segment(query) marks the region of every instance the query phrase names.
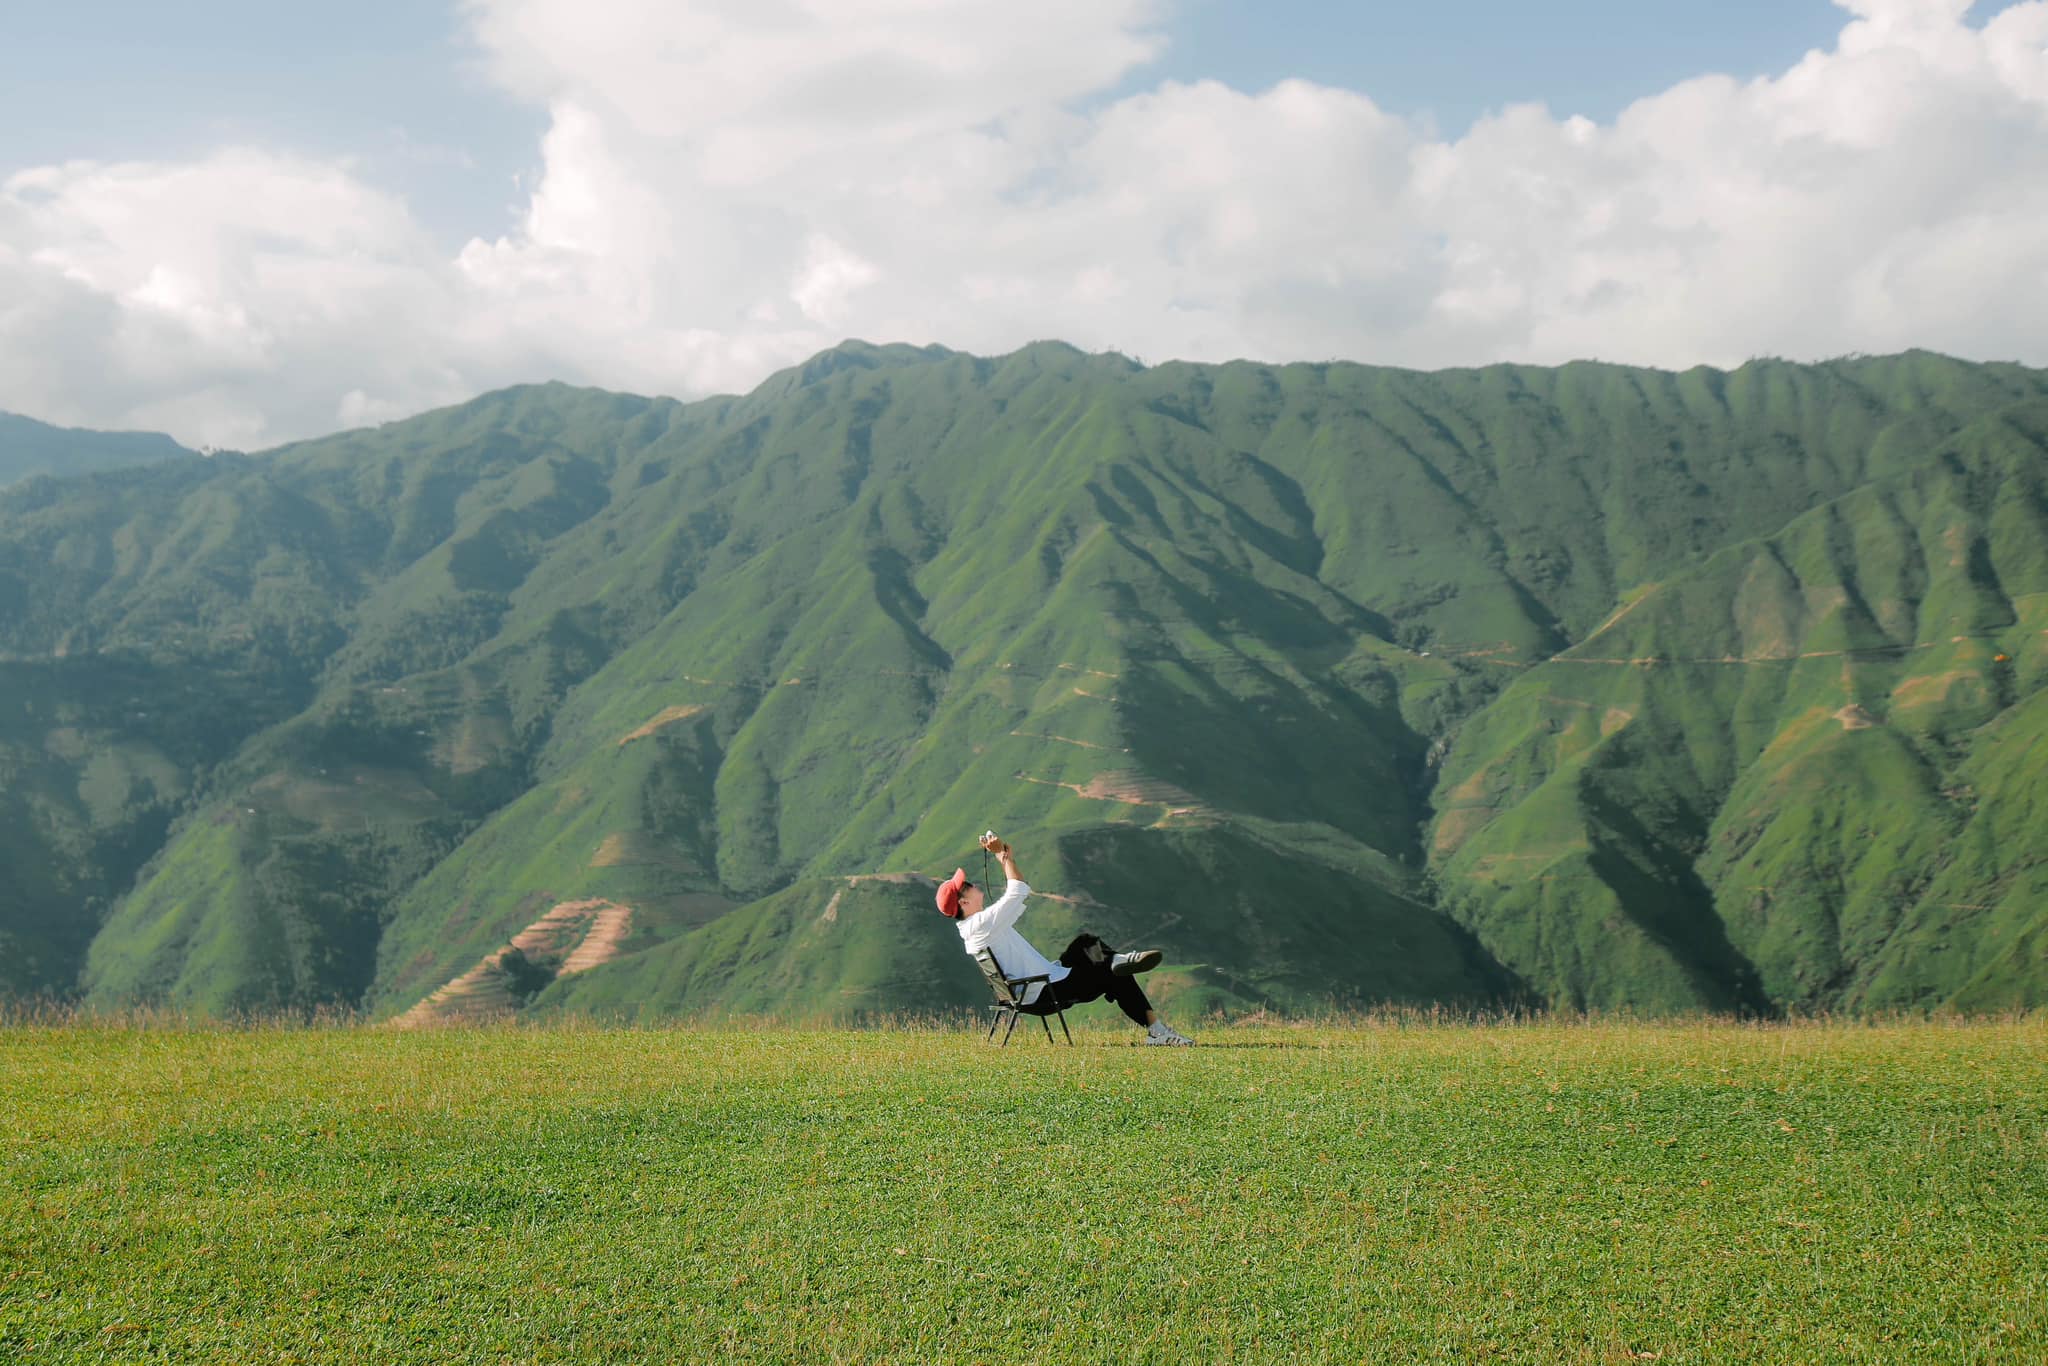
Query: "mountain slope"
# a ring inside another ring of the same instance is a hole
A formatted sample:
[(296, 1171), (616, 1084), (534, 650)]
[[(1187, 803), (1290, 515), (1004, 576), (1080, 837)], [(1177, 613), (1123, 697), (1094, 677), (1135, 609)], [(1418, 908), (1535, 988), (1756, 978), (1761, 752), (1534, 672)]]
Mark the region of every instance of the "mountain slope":
[[(2029, 823), (2042, 795), (2028, 765), (2048, 655), (2048, 496), (2048, 403), (2009, 406), (1936, 447), (1925, 462), (1803, 514), (1767, 538), (1730, 547), (1638, 597), (1592, 637), (1520, 677), (1461, 734), (1448, 764), (1435, 844), (1451, 902), (1489, 944), (1516, 943), (1506, 955), (1575, 1003), (1688, 1004), (1721, 983), (1724, 1005), (1892, 1006), (1947, 999), (2042, 926)], [(1975, 1003), (2028, 1004), (2041, 991), (2037, 976), (2015, 969), (1972, 988)], [(1628, 972), (1613, 971), (1614, 944), (1584, 954), (1589, 934), (1631, 944)]]
[(39, 475), (66, 476), (192, 457), (194, 453), (167, 436), (155, 433), (90, 431), (57, 427), (18, 415), (0, 412), (0, 489)]
[[(1422, 373), (1349, 366), (1139, 366), (1046, 343), (1001, 358), (848, 343), (742, 397), (688, 405), (544, 386), (261, 456), (114, 474), (0, 495), (0, 680), (110, 699), (95, 711), (53, 700), (0, 716), (0, 761), (36, 780), (0, 825), (22, 865), (45, 870), (0, 901), (0, 933), (42, 946), (6, 986), (229, 1010), (332, 1003), (399, 1014), (500, 952), (553, 905), (601, 902), (631, 911), (621, 957), (556, 983), (524, 982), (530, 1006), (647, 1014), (737, 1009), (852, 1016), (979, 998), (926, 889), (992, 824), (1023, 848), (1047, 946), (1082, 925), (1170, 951), (1167, 992), (1226, 1007), (1524, 998), (1657, 1009), (2023, 1003), (2044, 989), (2031, 853), (2043, 596), (2043, 373), (1925, 356), (1672, 374), (1596, 365)], [(137, 703), (160, 679), (183, 712)]]

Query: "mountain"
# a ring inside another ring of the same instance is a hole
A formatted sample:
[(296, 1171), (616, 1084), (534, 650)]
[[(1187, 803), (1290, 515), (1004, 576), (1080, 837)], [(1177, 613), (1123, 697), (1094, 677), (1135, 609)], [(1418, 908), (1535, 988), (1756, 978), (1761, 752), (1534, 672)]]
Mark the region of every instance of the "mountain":
[(849, 342), (738, 396), (687, 404), (545, 385), (278, 451), (37, 482), (0, 495), (0, 840), (17, 875), (0, 892), (0, 990), (226, 1011), (335, 1006), (406, 1021), (519, 1010), (650, 1016), (736, 1011), (843, 1019), (980, 1001), (983, 989), (929, 898), (986, 826), (1011, 837), (1041, 898), (1028, 921), (1049, 949), (1080, 927), (1169, 953), (1156, 985), (1181, 1010), (1530, 1001), (1648, 1011), (2019, 1007), (2048, 1001), (2047, 784), (2033, 744), (2048, 720), (2048, 373), (1924, 354), (1670, 373), (1595, 364), (1425, 373), (1348, 365), (1139, 365), (1046, 342), (1002, 358)]
[(167, 436), (154, 433), (89, 431), (56, 427), (21, 416), (0, 411), (0, 489), (41, 474), (62, 476), (188, 457), (195, 454)]

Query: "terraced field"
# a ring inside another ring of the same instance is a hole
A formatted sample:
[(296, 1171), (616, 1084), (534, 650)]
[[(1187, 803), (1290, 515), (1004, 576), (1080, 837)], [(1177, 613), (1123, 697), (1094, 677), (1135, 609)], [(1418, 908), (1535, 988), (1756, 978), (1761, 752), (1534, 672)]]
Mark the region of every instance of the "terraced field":
[(535, 993), (556, 980), (597, 967), (615, 958), (632, 927), (632, 909), (597, 899), (557, 904), (506, 944), (390, 1022), (400, 1028), (482, 1022), (510, 1017)]

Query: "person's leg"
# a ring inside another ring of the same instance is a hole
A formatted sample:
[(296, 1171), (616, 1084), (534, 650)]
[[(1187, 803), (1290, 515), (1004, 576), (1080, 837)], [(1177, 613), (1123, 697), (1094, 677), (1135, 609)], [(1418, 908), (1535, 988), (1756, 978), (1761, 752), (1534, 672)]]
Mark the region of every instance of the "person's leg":
[(1046, 984), (1034, 1002), (1021, 1008), (1028, 1014), (1049, 1016), (1063, 1009), (1097, 999), (1100, 993), (1090, 994), (1078, 984), (1071, 974), (1068, 978)]
[(1115, 976), (1128, 976), (1152, 970), (1160, 964), (1163, 955), (1157, 950), (1119, 952), (1095, 935), (1084, 934), (1076, 937), (1062, 954), (1061, 961), (1071, 967), (1078, 967), (1083, 961), (1102, 967)]
[(1070, 977), (1058, 984), (1064, 998), (1070, 1001), (1107, 998), (1116, 1003), (1132, 1021), (1142, 1027), (1150, 1027), (1159, 1019), (1134, 977), (1114, 974), (1111, 967), (1116, 951), (1095, 935), (1084, 934), (1075, 938), (1061, 954), (1060, 961), (1070, 969)]
[(1063, 952), (1057, 961), (1069, 969), (1067, 977), (1048, 985), (1047, 992), (1056, 992), (1061, 1004), (1071, 1006), (1097, 1000), (1104, 994), (1103, 984), (1107, 979), (1106, 974), (1096, 972), (1090, 956), (1090, 943), (1098, 943), (1092, 935), (1078, 936)]
[(1149, 1027), (1159, 1019), (1135, 977), (1113, 976), (1108, 979), (1110, 985), (1104, 993), (1111, 1001), (1115, 1002), (1132, 1021), (1142, 1027)]
[(1098, 937), (1090, 933), (1084, 933), (1077, 936), (1062, 950), (1058, 961), (1077, 972), (1093, 968), (1106, 969), (1114, 953), (1113, 949)]
[(1070, 970), (1069, 976), (1060, 984), (1067, 999), (1092, 1001), (1107, 995), (1117, 978), (1109, 971), (1114, 950), (1097, 936), (1085, 933), (1076, 937), (1061, 953), (1059, 961)]

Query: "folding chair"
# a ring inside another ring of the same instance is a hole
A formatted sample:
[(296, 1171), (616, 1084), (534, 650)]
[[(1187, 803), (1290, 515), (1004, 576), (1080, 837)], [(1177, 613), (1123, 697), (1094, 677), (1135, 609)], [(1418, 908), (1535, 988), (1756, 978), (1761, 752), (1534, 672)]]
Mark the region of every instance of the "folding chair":
[[(1058, 1014), (1067, 1043), (1072, 1046), (1071, 1034), (1064, 1017), (1064, 1006), (1059, 1000), (1057, 991), (1046, 974), (1011, 977), (999, 965), (992, 951), (984, 948), (973, 956), (995, 996), (994, 1015), (985, 1041), (993, 1041), (996, 1028), (1007, 1016), (1009, 1025), (1004, 1034), (1001, 1046), (1006, 1047), (1020, 1014), (1030, 1013), (1038, 1017), (1045, 1029), (1049, 1043), (1054, 1042), (1046, 1014)], [(1027, 1003), (1024, 998), (1031, 983), (1045, 983), (1037, 1002)]]

